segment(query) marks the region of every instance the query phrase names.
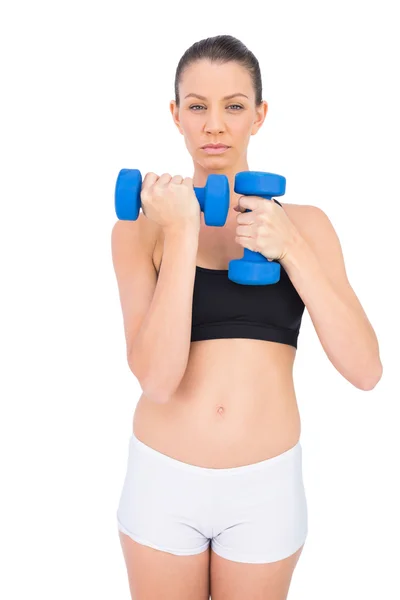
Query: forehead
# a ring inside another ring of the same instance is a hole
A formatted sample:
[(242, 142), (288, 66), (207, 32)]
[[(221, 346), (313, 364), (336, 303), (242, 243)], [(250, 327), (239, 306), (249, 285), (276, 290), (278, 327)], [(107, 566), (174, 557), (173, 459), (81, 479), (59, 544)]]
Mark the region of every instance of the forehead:
[(231, 93), (236, 93), (240, 92), (245, 94), (250, 98), (254, 93), (252, 87), (252, 83), (250, 74), (244, 67), (233, 61), (223, 64), (212, 62), (208, 60), (201, 60), (191, 64), (183, 73), (180, 84), (180, 90), (184, 97), (185, 93), (196, 93), (201, 94), (207, 97), (221, 97)]

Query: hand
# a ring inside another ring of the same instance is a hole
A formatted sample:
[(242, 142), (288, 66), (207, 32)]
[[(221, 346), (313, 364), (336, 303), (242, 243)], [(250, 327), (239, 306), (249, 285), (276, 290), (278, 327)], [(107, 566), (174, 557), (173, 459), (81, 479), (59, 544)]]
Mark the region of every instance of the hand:
[[(240, 196), (238, 205), (233, 209), (242, 213), (237, 216), (238, 227), (236, 229), (236, 234), (235, 241), (245, 248), (260, 253), (270, 261), (274, 260), (278, 261), (283, 259), (299, 234), (298, 231), (281, 206), (272, 200), (268, 200), (257, 196)], [(250, 209), (252, 212), (245, 212), (245, 209)]]
[(180, 229), (189, 225), (195, 225), (196, 229), (200, 230), (200, 206), (194, 191), (193, 182), (192, 178), (177, 175), (173, 177), (168, 173), (165, 173), (160, 176), (152, 172), (148, 172), (144, 178), (140, 195), (142, 206), (142, 211), (146, 217), (155, 222), (164, 230), (175, 229)]

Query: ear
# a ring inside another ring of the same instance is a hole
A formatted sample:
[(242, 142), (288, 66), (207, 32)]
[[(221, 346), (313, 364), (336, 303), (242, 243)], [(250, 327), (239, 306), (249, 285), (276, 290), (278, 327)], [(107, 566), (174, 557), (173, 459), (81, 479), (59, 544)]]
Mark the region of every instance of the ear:
[(181, 134), (183, 135), (183, 132), (180, 124), (179, 115), (179, 109), (176, 104), (175, 100), (171, 100), (170, 105), (170, 111), (172, 115), (173, 119), (174, 122)]
[(268, 111), (268, 104), (265, 100), (261, 102), (260, 106), (256, 107), (256, 114), (255, 119), (253, 123), (251, 134), (251, 135), (255, 135), (258, 131), (264, 122), (265, 119)]

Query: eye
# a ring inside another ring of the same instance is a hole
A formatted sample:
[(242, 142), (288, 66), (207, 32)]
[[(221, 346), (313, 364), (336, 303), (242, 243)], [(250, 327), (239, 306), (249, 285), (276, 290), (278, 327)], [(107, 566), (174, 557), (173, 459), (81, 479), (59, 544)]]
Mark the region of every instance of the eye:
[[(192, 105), (188, 108), (192, 109), (197, 107), (201, 108), (205, 108), (201, 105)], [(229, 108), (235, 106), (239, 108), (240, 109), (244, 108), (243, 107), (239, 105), (233, 104), (228, 107)], [(200, 112), (196, 110), (196, 111), (193, 112)]]

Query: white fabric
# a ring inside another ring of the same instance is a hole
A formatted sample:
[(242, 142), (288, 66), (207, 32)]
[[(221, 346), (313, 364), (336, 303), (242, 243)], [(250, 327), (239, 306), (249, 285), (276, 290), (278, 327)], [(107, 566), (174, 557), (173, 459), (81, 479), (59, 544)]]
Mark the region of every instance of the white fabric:
[(249, 563), (266, 563), (283, 559), (294, 553), (305, 541), (308, 529), (307, 506), (302, 474), (302, 450), (300, 441), (293, 447), (278, 456), (254, 464), (224, 469), (206, 468), (188, 464), (165, 455), (146, 445), (132, 433), (130, 439), (126, 474), (117, 512), (118, 529), (139, 543), (177, 555), (189, 555), (201, 553), (211, 545), (213, 551), (230, 560)]

